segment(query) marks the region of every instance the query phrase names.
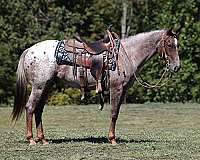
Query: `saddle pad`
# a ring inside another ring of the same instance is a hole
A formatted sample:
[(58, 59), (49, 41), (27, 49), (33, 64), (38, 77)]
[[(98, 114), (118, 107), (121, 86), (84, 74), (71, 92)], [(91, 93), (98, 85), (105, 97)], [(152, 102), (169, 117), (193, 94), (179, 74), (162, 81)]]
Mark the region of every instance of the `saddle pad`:
[(65, 48), (65, 44), (63, 40), (59, 41), (55, 51), (54, 57), (55, 56), (57, 64), (60, 65), (65, 65), (63, 64), (68, 65), (73, 65), (73, 53), (71, 52), (66, 50)]
[[(69, 65), (73, 66), (74, 62), (74, 53), (70, 50), (66, 50), (66, 48), (64, 40), (62, 40), (58, 42), (55, 52), (54, 56), (55, 56), (57, 64), (60, 65)], [(114, 71), (115, 71), (116, 67), (116, 57), (113, 55), (107, 59), (107, 57), (108, 56), (104, 55), (104, 61), (103, 59), (104, 64), (106, 64), (108, 60), (108, 69)], [(88, 64), (92, 63), (90, 57), (89, 59), (88, 57), (86, 62), (84, 62), (84, 59), (82, 63), (83, 66), (88, 66), (86, 65), (91, 66), (89, 65)]]

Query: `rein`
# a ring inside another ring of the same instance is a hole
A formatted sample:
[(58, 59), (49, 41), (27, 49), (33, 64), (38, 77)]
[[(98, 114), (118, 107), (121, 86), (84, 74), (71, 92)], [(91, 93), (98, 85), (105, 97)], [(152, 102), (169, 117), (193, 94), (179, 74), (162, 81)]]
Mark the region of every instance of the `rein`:
[[(139, 79), (135, 73), (136, 72), (133, 73), (135, 78), (139, 84), (145, 88), (150, 88), (148, 89), (155, 88), (159, 88), (165, 85), (169, 80), (169, 79), (165, 82), (161, 84), (160, 84), (164, 78), (164, 76), (169, 69), (168, 70), (168, 66), (166, 63), (166, 67), (161, 77), (158, 81), (158, 82), (154, 84), (150, 84), (150, 83), (143, 80), (142, 81), (140, 80)], [(171, 75), (172, 74), (169, 74), (169, 78)]]
[[(154, 84), (149, 84), (151, 83), (144, 81), (141, 77), (141, 79), (140, 81), (136, 74), (134, 71), (133, 74), (136, 80), (139, 84), (145, 88), (150, 88), (148, 89), (155, 88), (159, 88), (165, 85), (169, 80), (168, 78), (167, 81), (161, 84), (160, 84), (164, 78), (164, 76), (169, 70), (169, 62), (167, 54), (165, 48), (165, 38), (164, 40), (163, 35), (162, 37), (159, 43), (157, 44), (161, 45), (160, 44), (162, 45), (157, 47), (161, 47), (161, 53), (162, 57), (164, 57), (165, 58), (167, 63), (166, 62), (166, 66), (162, 75), (158, 81), (159, 82), (157, 82)], [(126, 56), (133, 67), (133, 64), (131, 60), (130, 60), (126, 51), (122, 43), (120, 43)], [(171, 77), (171, 73), (170, 72), (169, 77)], [(162, 42), (163, 44), (160, 43)]]

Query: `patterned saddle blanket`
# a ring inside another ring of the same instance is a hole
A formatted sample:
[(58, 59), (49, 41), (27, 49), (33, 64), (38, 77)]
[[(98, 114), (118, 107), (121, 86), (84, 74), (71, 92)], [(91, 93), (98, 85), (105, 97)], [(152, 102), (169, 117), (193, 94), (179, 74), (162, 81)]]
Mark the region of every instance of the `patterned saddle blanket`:
[[(74, 54), (79, 57), (82, 56), (83, 53), (87, 61), (82, 60), (84, 61), (83, 62), (92, 63), (92, 56), (96, 56), (94, 54), (90, 55), (90, 53), (86, 50), (83, 48), (81, 43), (75, 40), (74, 43), (76, 44), (73, 44), (72, 40), (66, 41), (62, 40), (60, 41), (59, 41), (55, 51), (55, 53), (54, 55), (56, 59), (58, 65), (69, 65), (73, 66), (75, 61), (74, 60), (75, 56)], [(114, 71), (116, 68), (116, 60), (114, 55), (110, 56), (108, 56), (104, 55), (103, 62), (108, 64), (110, 70)], [(87, 64), (83, 64), (83, 66), (87, 66)], [(81, 63), (79, 61), (79, 64), (75, 64), (78, 65)], [(77, 61), (78, 57), (77, 59), (76, 57), (76, 63)], [(76, 46), (73, 46), (74, 45)]]
[(58, 65), (73, 65), (74, 61), (73, 59), (74, 57), (73, 55), (74, 53), (70, 51), (67, 51), (65, 48), (65, 44), (63, 40), (62, 40), (58, 42), (55, 52), (55, 55), (54, 55), (56, 59)]

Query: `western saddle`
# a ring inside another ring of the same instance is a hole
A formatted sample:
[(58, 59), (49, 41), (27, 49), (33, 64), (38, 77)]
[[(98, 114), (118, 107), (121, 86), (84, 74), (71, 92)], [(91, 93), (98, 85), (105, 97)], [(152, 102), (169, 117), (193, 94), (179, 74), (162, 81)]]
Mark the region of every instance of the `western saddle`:
[(92, 55), (98, 55), (104, 52), (105, 51), (110, 51), (110, 40), (107, 34), (103, 37), (105, 38), (94, 42), (89, 42), (84, 39), (84, 38), (79, 36), (79, 35), (75, 37), (76, 40), (83, 44), (83, 46), (88, 53)]
[[(111, 33), (108, 29), (105, 34), (103, 39), (93, 42), (89, 42), (83, 38), (79, 36), (75, 36), (75, 39), (70, 39), (65, 41), (65, 49), (68, 51), (73, 53), (74, 75), (75, 78), (76, 76), (77, 70), (77, 66), (79, 66), (80, 67), (79, 72), (80, 83), (82, 95), (81, 99), (84, 99), (85, 93), (88, 87), (87, 86), (87, 69), (89, 68), (92, 75), (95, 79), (97, 81), (96, 88), (96, 93), (98, 93), (102, 92), (102, 88), (101, 84), (102, 80), (102, 74), (105, 69), (106, 69), (104, 60), (102, 59), (97, 61), (97, 55), (99, 55), (105, 53), (108, 55), (113, 52), (113, 49), (115, 45), (115, 39), (119, 37), (117, 37), (113, 36), (112, 31)], [(88, 63), (86, 65), (86, 62), (90, 62)]]

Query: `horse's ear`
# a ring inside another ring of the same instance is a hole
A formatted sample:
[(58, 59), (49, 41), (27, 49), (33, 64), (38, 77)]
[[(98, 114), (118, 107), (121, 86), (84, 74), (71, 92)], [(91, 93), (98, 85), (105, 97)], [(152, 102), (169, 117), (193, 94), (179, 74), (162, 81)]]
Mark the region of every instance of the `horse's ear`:
[(178, 37), (178, 34), (176, 32), (175, 33), (171, 27), (168, 31), (167, 29), (166, 35), (169, 36), (176, 38)]
[(175, 35), (174, 34), (172, 28), (171, 28), (167, 30), (166, 35), (171, 36)]

